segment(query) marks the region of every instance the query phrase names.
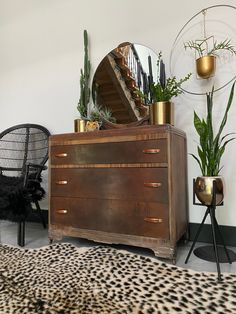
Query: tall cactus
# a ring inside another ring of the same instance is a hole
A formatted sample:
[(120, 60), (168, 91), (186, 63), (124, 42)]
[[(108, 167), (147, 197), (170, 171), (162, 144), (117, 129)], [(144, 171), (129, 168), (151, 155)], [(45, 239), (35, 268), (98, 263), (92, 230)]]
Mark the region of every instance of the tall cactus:
[(82, 68), (80, 71), (80, 97), (77, 108), (81, 116), (81, 118), (87, 118), (88, 116), (88, 107), (90, 100), (90, 74), (91, 66), (88, 54), (88, 37), (87, 30), (84, 30), (84, 71)]

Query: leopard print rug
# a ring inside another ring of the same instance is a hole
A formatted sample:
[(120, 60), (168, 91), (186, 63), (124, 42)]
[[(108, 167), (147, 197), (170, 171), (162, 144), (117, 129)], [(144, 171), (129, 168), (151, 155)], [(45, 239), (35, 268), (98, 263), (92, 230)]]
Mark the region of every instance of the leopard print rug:
[(104, 246), (89, 248), (80, 248), (68, 243), (61, 244), (57, 243), (49, 246), (37, 249), (25, 249), (12, 247), (0, 244), (0, 314), (24, 313), (31, 314), (39, 313), (52, 314), (88, 314), (92, 313), (107, 314), (150, 313), (170, 314), (178, 313), (201, 314), (219, 313), (223, 314), (236, 313), (236, 274), (223, 274), (223, 283), (218, 283), (216, 273), (204, 273), (196, 272), (163, 263), (153, 258), (146, 257)]

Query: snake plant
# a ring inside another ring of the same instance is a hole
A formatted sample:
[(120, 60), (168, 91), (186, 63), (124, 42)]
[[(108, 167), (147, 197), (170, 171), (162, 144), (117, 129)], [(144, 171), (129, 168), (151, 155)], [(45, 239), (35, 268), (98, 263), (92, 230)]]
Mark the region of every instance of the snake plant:
[(207, 114), (206, 119), (201, 119), (194, 110), (194, 126), (198, 134), (199, 138), (199, 144), (197, 148), (198, 154), (198, 158), (195, 154), (190, 154), (197, 162), (201, 170), (203, 176), (217, 176), (222, 168), (220, 164), (223, 155), (225, 151), (226, 145), (230, 142), (236, 138), (232, 136), (233, 132), (222, 136), (223, 130), (227, 121), (228, 113), (232, 103), (234, 94), (234, 90), (235, 82), (234, 82), (231, 89), (224, 115), (220, 124), (219, 128), (217, 132), (214, 131), (213, 126), (213, 119), (212, 114), (213, 106), (214, 86), (210, 92), (206, 94), (207, 100)]

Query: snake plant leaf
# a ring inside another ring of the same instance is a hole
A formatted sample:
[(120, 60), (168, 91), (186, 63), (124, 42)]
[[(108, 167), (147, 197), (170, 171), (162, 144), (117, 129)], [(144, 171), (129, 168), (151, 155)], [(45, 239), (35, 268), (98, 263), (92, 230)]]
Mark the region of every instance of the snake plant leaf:
[(236, 134), (236, 132), (231, 132), (225, 135), (221, 138), (220, 143), (221, 144), (225, 138), (231, 135)]
[(231, 89), (230, 94), (227, 105), (225, 112), (225, 113), (221, 122), (219, 130), (215, 138), (215, 142), (218, 142), (222, 132), (227, 120), (228, 112), (231, 106), (234, 94), (234, 92), (235, 82), (234, 82)]
[(199, 135), (200, 136), (204, 134), (205, 130), (203, 123), (195, 111), (194, 112), (194, 125), (196, 130)]
[(210, 94), (207, 94), (207, 122), (208, 136), (209, 142), (213, 142), (213, 133), (212, 116), (213, 100), (214, 86)]
[(203, 174), (203, 169), (200, 161), (194, 154), (190, 153), (190, 154), (197, 162), (198, 163), (200, 168)]

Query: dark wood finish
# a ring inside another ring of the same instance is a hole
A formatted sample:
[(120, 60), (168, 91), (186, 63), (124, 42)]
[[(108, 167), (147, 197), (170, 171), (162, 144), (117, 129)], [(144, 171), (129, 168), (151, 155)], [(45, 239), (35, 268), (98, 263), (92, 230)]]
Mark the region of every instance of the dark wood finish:
[[(144, 202), (121, 200), (96, 199), (53, 197), (51, 203), (53, 210), (50, 218), (57, 224), (62, 226), (70, 226), (76, 228), (96, 230), (107, 232), (121, 233), (126, 234), (159, 237), (169, 239), (168, 224), (168, 206), (165, 204), (150, 202)], [(153, 218), (160, 219), (163, 221), (148, 221), (147, 218)]]
[[(157, 140), (141, 141), (136, 141), (116, 142), (112, 143), (112, 148), (110, 142), (106, 143), (101, 143), (90, 145), (86, 144), (74, 145), (64, 145), (52, 146), (51, 151), (52, 165), (73, 164), (103, 164), (132, 163), (143, 162), (141, 163), (150, 162), (167, 162), (167, 143), (166, 139), (159, 139)], [(157, 153), (150, 153), (155, 151)]]
[(163, 126), (144, 126), (124, 129), (108, 130), (86, 133), (77, 133), (54, 135), (50, 137), (50, 212), (49, 235), (50, 239), (58, 239), (64, 236), (75, 236), (108, 243), (119, 243), (136, 245), (152, 249), (157, 256), (174, 260), (176, 252), (176, 243), (187, 231), (188, 221), (187, 200), (186, 138), (183, 132), (168, 125)]

